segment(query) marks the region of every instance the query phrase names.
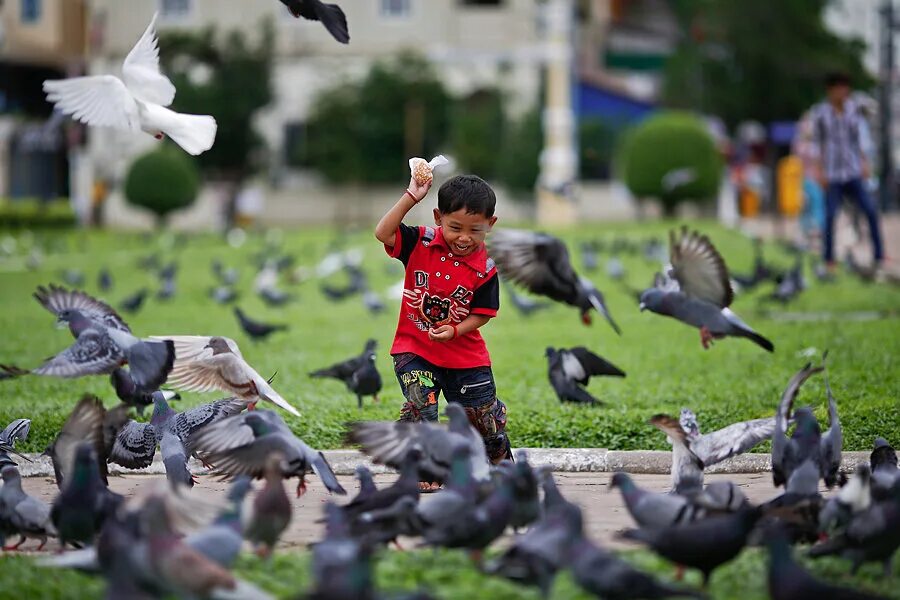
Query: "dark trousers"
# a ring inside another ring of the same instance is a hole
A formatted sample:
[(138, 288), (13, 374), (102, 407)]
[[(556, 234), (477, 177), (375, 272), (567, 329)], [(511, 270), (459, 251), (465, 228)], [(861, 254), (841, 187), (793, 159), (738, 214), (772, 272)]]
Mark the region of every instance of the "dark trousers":
[(843, 182), (831, 182), (827, 184), (824, 247), (824, 258), (826, 262), (834, 262), (834, 225), (841, 202), (844, 197), (850, 197), (863, 212), (867, 218), (874, 251), (874, 258), (877, 263), (883, 259), (883, 250), (878, 216), (875, 204), (865, 188), (863, 181), (858, 178)]
[[(512, 458), (509, 441), (505, 433), (507, 418), (505, 405), (497, 398), (494, 378), (490, 367), (478, 367), (466, 369), (451, 369), (437, 366), (411, 352), (393, 356), (396, 376), (407, 401), (401, 411), (400, 419), (406, 421), (438, 421), (438, 397), (442, 392), (447, 402), (454, 402), (462, 405), (470, 422), (482, 436), (490, 460), (495, 463), (507, 458)], [(409, 388), (412, 384), (418, 386), (422, 393), (416, 398), (410, 398)]]

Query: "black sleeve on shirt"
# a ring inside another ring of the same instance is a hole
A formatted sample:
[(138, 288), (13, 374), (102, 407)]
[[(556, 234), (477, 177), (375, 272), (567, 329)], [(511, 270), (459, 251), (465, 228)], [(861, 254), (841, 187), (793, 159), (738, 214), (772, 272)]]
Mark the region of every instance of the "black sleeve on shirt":
[(479, 287), (474, 291), (472, 300), (470, 304), (470, 311), (478, 308), (491, 310), (495, 311), (499, 310), (499, 280), (496, 270), (493, 275)]
[(410, 257), (419, 239), (421, 229), (417, 226), (409, 226), (401, 223), (398, 229), (399, 240), (395, 239), (395, 248), (399, 243), (399, 253), (394, 255), (406, 266)]

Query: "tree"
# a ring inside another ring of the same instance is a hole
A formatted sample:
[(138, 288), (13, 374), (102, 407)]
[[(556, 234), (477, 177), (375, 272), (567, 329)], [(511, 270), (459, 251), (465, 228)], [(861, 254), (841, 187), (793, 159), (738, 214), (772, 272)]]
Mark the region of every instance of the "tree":
[(845, 40), (828, 30), (822, 17), (829, 0), (756, 0), (750, 3), (731, 0), (676, 0), (672, 4), (684, 34), (665, 66), (662, 96), (668, 106), (699, 111), (720, 116), (730, 125), (750, 119), (766, 123), (781, 120), (794, 120), (823, 95), (824, 76), (830, 71), (839, 70), (851, 74), (857, 87), (868, 88), (873, 82), (863, 69), (861, 57), (865, 47), (860, 40)]
[(321, 93), (315, 101), (309, 118), (306, 156), (296, 158), (316, 169), (333, 183), (348, 183), (394, 182), (408, 174), (407, 158), (417, 156), (430, 158), (441, 150), (448, 137), (451, 98), (427, 61), (415, 54), (405, 53), (392, 59), (376, 63), (362, 81), (345, 83)]
[(722, 160), (715, 146), (714, 141), (701, 120), (692, 114), (679, 112), (662, 112), (649, 117), (628, 133), (620, 148), (619, 162), (625, 184), (636, 197), (652, 197), (660, 199), (667, 216), (672, 216), (678, 203), (686, 199), (706, 201), (714, 198), (719, 188), (722, 166)]
[(192, 158), (177, 148), (167, 145), (143, 155), (133, 162), (127, 174), (125, 184), (125, 195), (129, 203), (149, 210), (156, 215), (158, 227), (164, 225), (167, 217), (171, 212), (191, 205), (196, 197), (199, 186), (199, 172)]
[(271, 77), (273, 56), (274, 26), (268, 19), (261, 24), (257, 42), (251, 45), (241, 32), (235, 31), (220, 35), (213, 26), (199, 32), (187, 31), (166, 32), (160, 37), (161, 59), (165, 71), (178, 91), (172, 107), (176, 111), (212, 115), (218, 123), (216, 141), (212, 148), (198, 157), (199, 166), (209, 176), (232, 183), (232, 193), (226, 217), (229, 225), (233, 224), (237, 195), (244, 180), (260, 166), (264, 147), (262, 138), (253, 127), (254, 115), (272, 101)]
[(539, 162), (540, 154), (543, 148), (543, 134), (541, 114), (539, 109), (535, 109), (522, 116), (518, 122), (511, 123), (506, 129), (503, 141), (500, 148), (500, 154), (498, 168), (498, 177), (511, 191), (521, 193), (529, 193), (533, 192), (539, 173)]
[(452, 145), (462, 170), (476, 174), (485, 179), (492, 179), (498, 172), (500, 153), (498, 149), (498, 141), (503, 139), (506, 122), (503, 107), (503, 96), (497, 88), (486, 88), (477, 91), (464, 98), (457, 100), (451, 125), (452, 137)]

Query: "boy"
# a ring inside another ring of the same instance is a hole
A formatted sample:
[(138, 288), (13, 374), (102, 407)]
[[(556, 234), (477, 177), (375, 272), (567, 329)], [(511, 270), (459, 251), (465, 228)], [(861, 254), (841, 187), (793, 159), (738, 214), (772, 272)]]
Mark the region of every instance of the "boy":
[[(428, 194), (432, 181), (420, 186), (412, 177), (408, 189), (376, 226), (375, 237), (383, 243), (388, 254), (402, 261), (406, 268), (404, 291), (399, 322), (391, 352), (397, 377), (407, 400), (401, 410), (400, 421), (438, 420), (437, 397), (442, 391), (447, 401), (462, 404), (471, 423), (483, 437), (489, 459), (495, 464), (506, 458), (512, 458), (506, 429), (506, 406), (497, 398), (488, 350), (478, 330), (497, 314), (499, 307), (499, 283), (494, 262), (488, 257), (484, 241), (498, 217), (494, 216), (496, 197), (490, 186), (476, 175), (460, 175), (445, 182), (438, 191), (438, 207), (434, 211), (435, 227), (403, 225), (403, 217)], [(409, 386), (420, 385), (422, 393), (410, 397)]]

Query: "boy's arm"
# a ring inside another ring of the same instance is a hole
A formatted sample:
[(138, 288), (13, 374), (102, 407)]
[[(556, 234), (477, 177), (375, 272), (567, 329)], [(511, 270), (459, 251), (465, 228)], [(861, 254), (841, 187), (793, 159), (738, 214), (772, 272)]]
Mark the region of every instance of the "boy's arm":
[(486, 324), (492, 318), (484, 315), (470, 315), (456, 326), (455, 331), (453, 325), (444, 325), (438, 328), (428, 330), (429, 338), (433, 341), (438, 341), (442, 342), (450, 340), (475, 330)]
[(375, 229), (375, 237), (387, 246), (392, 247), (396, 244), (396, 233), (406, 214), (420, 201), (426, 196), (432, 184), (432, 180), (423, 185), (418, 185), (412, 176), (408, 188), (397, 202), (380, 220)]

